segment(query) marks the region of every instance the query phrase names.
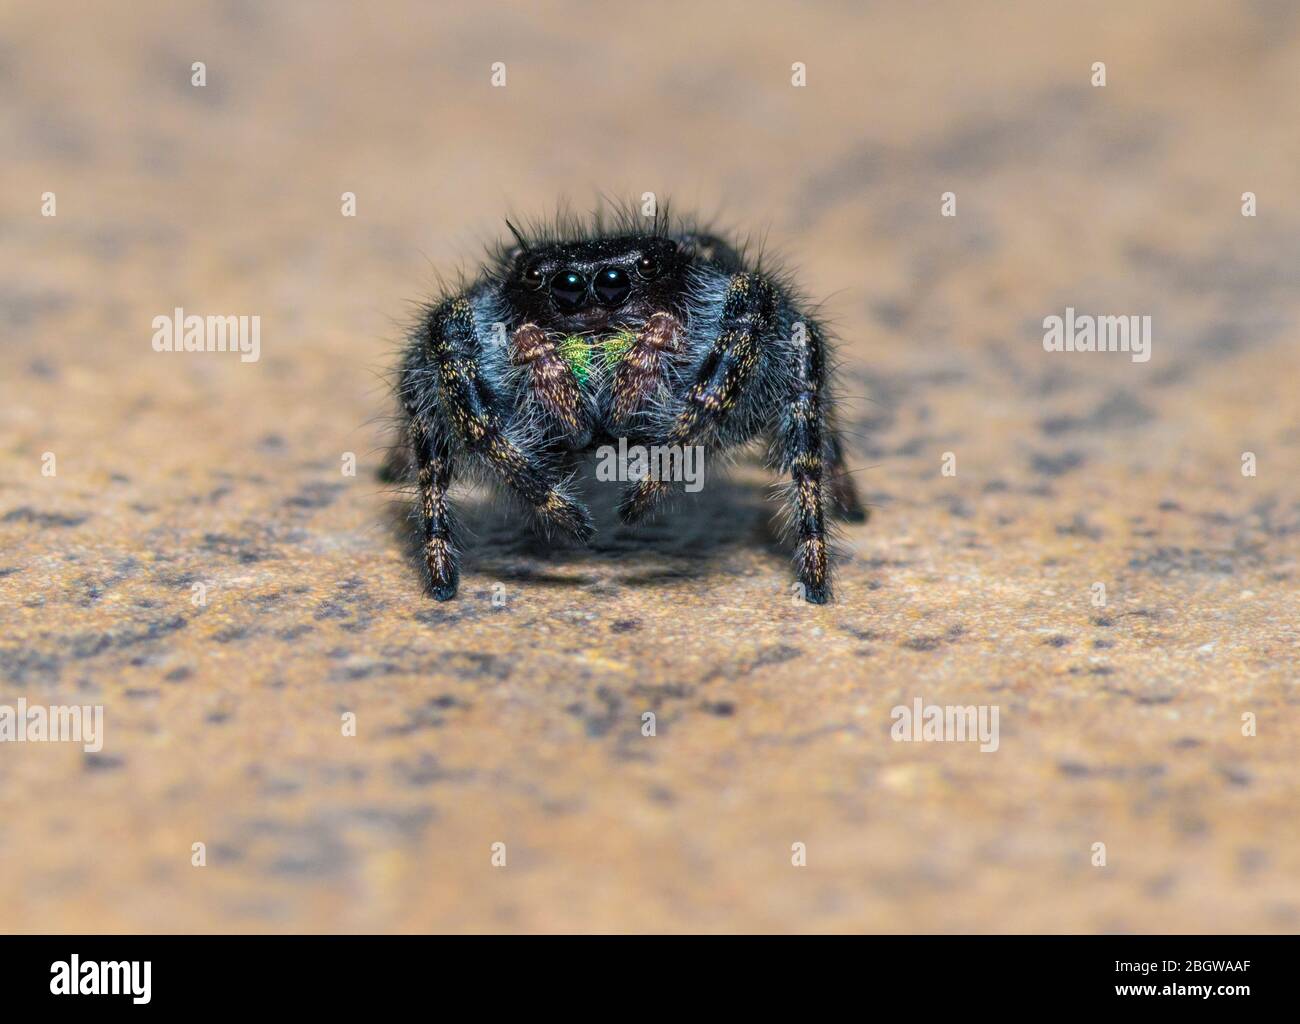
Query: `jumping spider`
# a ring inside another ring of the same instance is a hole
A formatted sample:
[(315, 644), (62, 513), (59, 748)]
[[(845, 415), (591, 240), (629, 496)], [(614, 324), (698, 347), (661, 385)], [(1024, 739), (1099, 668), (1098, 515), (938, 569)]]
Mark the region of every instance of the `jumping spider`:
[[(544, 527), (586, 542), (594, 532), (590, 512), (567, 491), (566, 482), (581, 456), (622, 437), (628, 445), (703, 446), (716, 452), (766, 437), (773, 467), (791, 474), (790, 507), (797, 536), (796, 571), (807, 601), (822, 604), (830, 598), (826, 506), (850, 520), (865, 520), (832, 418), (826, 331), (791, 292), (788, 280), (747, 265), (740, 251), (717, 236), (656, 218), (649, 222), (626, 214), (615, 225), (566, 223), (524, 233), (510, 225), (517, 245), (499, 248), (479, 277), (460, 292), (425, 306), (406, 350), (398, 390), (405, 429), (389, 478), (414, 471), (426, 582), (436, 600), (449, 600), (457, 591), (459, 572), (448, 489), (458, 469), (477, 467), (520, 499)], [(627, 487), (618, 508), (623, 521), (633, 524), (651, 512), (672, 488), (669, 481), (646, 476)]]

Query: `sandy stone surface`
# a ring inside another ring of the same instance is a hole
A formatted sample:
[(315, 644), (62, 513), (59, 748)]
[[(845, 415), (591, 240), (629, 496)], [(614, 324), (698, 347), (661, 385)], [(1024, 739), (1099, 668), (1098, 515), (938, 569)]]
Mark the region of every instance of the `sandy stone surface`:
[[(106, 744), (0, 744), (0, 927), (7, 931), (1294, 931), (1300, 928), (1300, 693), (1297, 689), (1297, 555), (1300, 550), (1300, 133), (1300, 10), (1286, 3), (537, 6), (21, 3), (0, 15), (0, 702), (103, 704)], [(460, 495), (475, 532), (458, 601), (438, 606), (423, 596), (404, 549), (406, 499), (375, 480), (393, 412), (385, 381), (410, 311), (502, 231), (502, 216), (652, 190), (783, 253), (836, 324), (852, 464), (874, 517), (842, 532), (837, 604), (819, 609), (792, 603), (789, 550), (772, 526), (771, 477), (746, 461), (641, 532), (616, 527), (611, 489), (594, 490), (603, 528), (592, 550), (548, 550), (484, 494)], [(151, 351), (151, 320), (175, 309), (262, 317), (261, 359)], [(1153, 317), (1153, 358), (1043, 351), (1042, 320), (1065, 310)], [(999, 707), (1000, 747), (891, 741), (891, 708), (924, 702)], [(489, 85), (493, 61), (507, 63), (507, 87)], [(807, 88), (790, 86), (792, 62), (807, 64)], [(340, 216), (342, 192), (357, 194), (357, 217)], [(1258, 217), (1240, 215), (1244, 191), (1257, 193)], [(206, 62), (207, 86), (191, 86), (191, 62)], [(956, 193), (957, 217), (939, 216), (944, 191)]]

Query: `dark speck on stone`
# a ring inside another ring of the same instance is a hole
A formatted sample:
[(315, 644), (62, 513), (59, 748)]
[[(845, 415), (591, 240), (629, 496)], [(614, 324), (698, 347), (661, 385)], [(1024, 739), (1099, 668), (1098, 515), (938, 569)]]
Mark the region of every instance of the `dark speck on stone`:
[(940, 647), (942, 642), (940, 638), (936, 636), (922, 636), (910, 638), (901, 645), (908, 649), (916, 651), (929, 651), (934, 650)]
[(1154, 414), (1133, 396), (1125, 392), (1117, 392), (1109, 397), (1086, 416), (1057, 416), (1040, 421), (1039, 428), (1045, 435), (1052, 436), (1083, 430), (1093, 433), (1101, 431), (1129, 429), (1142, 425), (1152, 419)]
[(1249, 786), (1251, 779), (1250, 774), (1242, 768), (1231, 765), (1220, 764), (1215, 767), (1220, 776), (1233, 786), (1244, 787)]
[(797, 658), (803, 653), (801, 649), (782, 644), (776, 644), (764, 649), (754, 660), (755, 667), (781, 664)]
[(1208, 834), (1210, 830), (1209, 823), (1202, 817), (1193, 814), (1189, 814), (1178, 817), (1175, 822), (1175, 828), (1181, 834), (1189, 836), (1198, 836)]
[(1230, 575), (1236, 571), (1235, 559), (1240, 558), (1254, 565), (1259, 561), (1257, 552), (1250, 549), (1227, 551), (1212, 551), (1197, 549), (1186, 550), (1177, 546), (1166, 546), (1134, 556), (1128, 563), (1129, 568), (1146, 572), (1159, 576), (1166, 576), (1183, 572)]
[(1081, 466), (1085, 460), (1083, 455), (1076, 451), (1068, 451), (1056, 456), (1039, 453), (1033, 454), (1031, 458), (1031, 469), (1036, 473), (1052, 477), (1062, 476)]
[(1083, 537), (1092, 541), (1100, 540), (1104, 535), (1104, 531), (1100, 528), (1090, 524), (1082, 513), (1076, 513), (1069, 524), (1058, 524), (1055, 529), (1058, 536), (1072, 536)]
[(22, 522), (31, 523), (40, 527), (75, 527), (87, 521), (87, 516), (72, 516), (53, 513), (39, 512), (29, 507), (21, 507), (12, 510), (4, 515), (2, 522)]
[(1147, 706), (1168, 704), (1174, 701), (1176, 694), (1172, 691), (1157, 689), (1150, 689), (1139, 692), (1120, 685), (1108, 685), (1103, 688), (1105, 692), (1121, 697), (1130, 698), (1140, 705)]
[(98, 772), (113, 771), (121, 768), (125, 763), (124, 759), (118, 756), (99, 753), (85, 753), (84, 758), (84, 766), (87, 771)]
[(299, 493), (288, 499), (285, 503), (288, 507), (312, 509), (318, 509), (328, 507), (335, 501), (338, 494), (343, 488), (342, 484), (315, 482), (306, 485)]
[(1247, 847), (1239, 850), (1237, 854), (1237, 866), (1242, 873), (1253, 874), (1266, 867), (1269, 861), (1269, 856), (1266, 850), (1256, 847)]
[(1058, 634), (1048, 637), (1043, 641), (1046, 645), (1058, 648), (1067, 646), (1072, 641), (1069, 637)]
[(405, 785), (418, 788), (454, 778), (453, 774), (444, 769), (433, 755), (425, 753), (413, 761), (400, 761), (394, 764), (394, 771)]
[(640, 623), (636, 620), (624, 619), (614, 621), (611, 625), (611, 631), (615, 633), (627, 633), (635, 631), (640, 628)]

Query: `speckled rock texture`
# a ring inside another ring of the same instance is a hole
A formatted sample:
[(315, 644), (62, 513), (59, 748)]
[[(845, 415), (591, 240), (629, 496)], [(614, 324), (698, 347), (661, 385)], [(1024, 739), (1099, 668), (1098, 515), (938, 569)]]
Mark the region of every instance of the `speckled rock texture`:
[[(102, 704), (104, 750), (63, 743), (0, 744), (0, 927), (7, 931), (1294, 931), (1300, 928), (1300, 694), (1297, 690), (1297, 554), (1300, 549), (1300, 134), (1300, 11), (1288, 3), (599, 5), (9, 4), (0, 18), (0, 359), (0, 703)], [(792, 602), (790, 552), (773, 523), (772, 476), (745, 459), (643, 531), (617, 527), (611, 487), (592, 484), (602, 529), (591, 550), (549, 549), (484, 493), (460, 494), (473, 536), (459, 600), (439, 606), (423, 596), (406, 551), (407, 498), (377, 481), (393, 410), (387, 378), (412, 309), (503, 231), (502, 216), (654, 191), (759, 238), (787, 259), (836, 325), (852, 465), (874, 516), (842, 531), (837, 603), (820, 609)], [(151, 319), (173, 311), (261, 316), (261, 358), (153, 352)], [(1065, 311), (1152, 316), (1153, 358), (1043, 351), (1043, 319)], [(929, 703), (998, 706), (1001, 745), (893, 742), (891, 708)]]

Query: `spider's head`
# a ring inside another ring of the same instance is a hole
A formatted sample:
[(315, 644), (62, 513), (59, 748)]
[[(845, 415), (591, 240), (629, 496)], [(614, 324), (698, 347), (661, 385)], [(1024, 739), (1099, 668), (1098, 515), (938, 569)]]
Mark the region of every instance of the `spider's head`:
[(673, 240), (663, 237), (630, 237), (555, 244), (517, 251), (507, 286), (512, 301), (524, 319), (567, 334), (598, 334), (620, 327), (641, 324), (656, 312), (677, 310), (683, 288), (686, 258)]

